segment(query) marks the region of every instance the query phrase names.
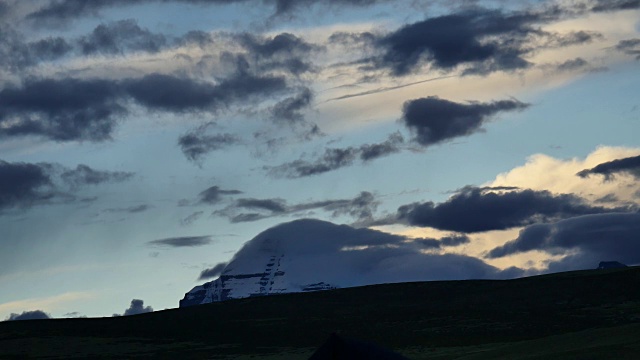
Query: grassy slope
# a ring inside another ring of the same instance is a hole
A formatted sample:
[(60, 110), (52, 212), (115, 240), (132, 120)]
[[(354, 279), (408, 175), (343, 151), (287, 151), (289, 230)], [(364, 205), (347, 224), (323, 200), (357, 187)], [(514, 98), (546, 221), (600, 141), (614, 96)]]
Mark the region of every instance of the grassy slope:
[(250, 358), (305, 358), (332, 332), (374, 342), (398, 350), (415, 359), (450, 359), (553, 358), (554, 353), (557, 358), (599, 358), (616, 350), (619, 358), (639, 358), (640, 314), (640, 267), (621, 270), (573, 272), (504, 281), (457, 281), (390, 284), (303, 294), (292, 294), (237, 300), (182, 309), (167, 310), (130, 317), (94, 319), (66, 319), (0, 323), (0, 358), (31, 356), (49, 356), (62, 358), (96, 356), (112, 357), (147, 356), (163, 356), (167, 358)]

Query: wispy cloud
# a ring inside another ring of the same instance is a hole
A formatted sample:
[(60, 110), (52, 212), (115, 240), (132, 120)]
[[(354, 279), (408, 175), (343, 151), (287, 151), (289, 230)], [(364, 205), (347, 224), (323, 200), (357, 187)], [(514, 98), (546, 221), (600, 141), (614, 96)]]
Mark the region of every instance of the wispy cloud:
[(369, 192), (364, 191), (352, 199), (334, 199), (304, 202), (292, 204), (288, 204), (286, 200), (277, 198), (266, 199), (248, 198), (241, 198), (223, 209), (213, 212), (213, 215), (223, 216), (228, 218), (232, 223), (249, 222), (255, 221), (278, 216), (295, 215), (306, 216), (308, 211), (319, 210), (330, 213), (332, 217), (347, 215), (361, 222), (372, 221), (375, 212), (380, 202), (374, 194)]
[(0, 314), (19, 313), (30, 310), (37, 309), (41, 309), (48, 312), (56, 311), (58, 309), (68, 304), (88, 300), (93, 299), (98, 295), (92, 292), (68, 292), (50, 297), (36, 298), (32, 298), (13, 301), (0, 304)]
[(269, 175), (275, 177), (298, 178), (313, 176), (318, 175), (352, 165), (358, 160), (363, 163), (367, 163), (375, 159), (384, 157), (394, 153), (400, 152), (405, 141), (403, 136), (398, 132), (389, 135), (387, 139), (381, 142), (364, 144), (356, 147), (336, 148), (326, 148), (323, 154), (314, 160), (299, 159), (276, 166), (269, 166), (265, 167)]
[(49, 204), (69, 203), (84, 200), (79, 198), (74, 194), (83, 187), (122, 182), (132, 179), (134, 176), (134, 172), (111, 171), (97, 170), (82, 164), (73, 169), (67, 168), (58, 164), (46, 163), (28, 163), (18, 162), (12, 163), (0, 160), (0, 210), (18, 208), (25, 209), (33, 206)]
[(152, 246), (172, 247), (176, 248), (185, 247), (195, 247), (208, 245), (213, 242), (211, 236), (186, 236), (184, 237), (174, 237), (155, 240), (147, 242), (147, 245)]

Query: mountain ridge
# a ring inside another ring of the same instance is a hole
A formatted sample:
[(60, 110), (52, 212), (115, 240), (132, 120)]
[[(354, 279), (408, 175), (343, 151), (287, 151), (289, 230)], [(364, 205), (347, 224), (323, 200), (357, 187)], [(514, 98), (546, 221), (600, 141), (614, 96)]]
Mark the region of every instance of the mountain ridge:
[[(240, 356), (271, 359), (279, 353), (280, 359), (305, 359), (333, 332), (396, 350), (413, 359), (454, 359), (486, 350), (494, 359), (507, 344), (513, 344), (514, 358), (538, 350), (547, 337), (562, 335), (552, 342), (555, 357), (541, 356), (535, 359), (565, 359), (569, 351), (588, 356), (575, 358), (610, 358), (614, 343), (616, 358), (637, 360), (640, 350), (636, 335), (640, 328), (640, 266), (618, 269), (575, 271), (507, 280), (430, 281), (372, 285), (315, 292), (281, 294), (240, 299), (116, 318), (63, 319), (0, 322), (0, 358), (47, 357), (51, 358), (94, 357), (98, 352), (102, 357), (125, 358), (135, 357), (194, 358), (236, 359)], [(583, 337), (598, 335), (586, 341)]]

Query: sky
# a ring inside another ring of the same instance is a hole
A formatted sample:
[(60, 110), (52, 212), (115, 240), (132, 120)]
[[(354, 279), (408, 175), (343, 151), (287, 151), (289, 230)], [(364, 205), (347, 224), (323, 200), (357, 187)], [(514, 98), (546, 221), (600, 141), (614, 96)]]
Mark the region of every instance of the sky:
[[(475, 1), (345, 0), (112, 0), (0, 0), (0, 318), (107, 316), (173, 308), (190, 288), (216, 277), (247, 241), (278, 224), (308, 218), (349, 226), (347, 233), (394, 239), (375, 251), (391, 265), (398, 248), (411, 248), (415, 268), (429, 269), (428, 279), (446, 278), (465, 259), (492, 274), (508, 272), (514, 276), (597, 267), (599, 260), (640, 264), (640, 0)], [(306, 228), (297, 223), (287, 235), (304, 244)], [(356, 250), (375, 246), (364, 241)]]

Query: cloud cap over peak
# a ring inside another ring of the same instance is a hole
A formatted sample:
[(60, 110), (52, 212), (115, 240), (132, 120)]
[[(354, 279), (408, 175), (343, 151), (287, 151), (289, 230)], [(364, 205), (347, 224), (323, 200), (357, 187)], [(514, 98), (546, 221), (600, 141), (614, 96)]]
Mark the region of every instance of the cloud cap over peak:
[[(283, 260), (286, 264), (286, 281), (295, 284), (307, 284), (323, 282), (336, 286), (354, 286), (390, 282), (483, 278), (502, 278), (515, 276), (516, 270), (502, 271), (485, 263), (480, 259), (464, 255), (424, 253), (424, 247), (402, 236), (365, 228), (356, 228), (313, 219), (301, 219), (277, 225), (262, 232), (244, 245), (234, 256), (225, 269), (225, 275), (230, 275), (254, 272), (261, 266), (261, 259), (269, 259), (273, 255), (280, 256), (284, 254)], [(462, 238), (453, 242), (465, 242)]]

